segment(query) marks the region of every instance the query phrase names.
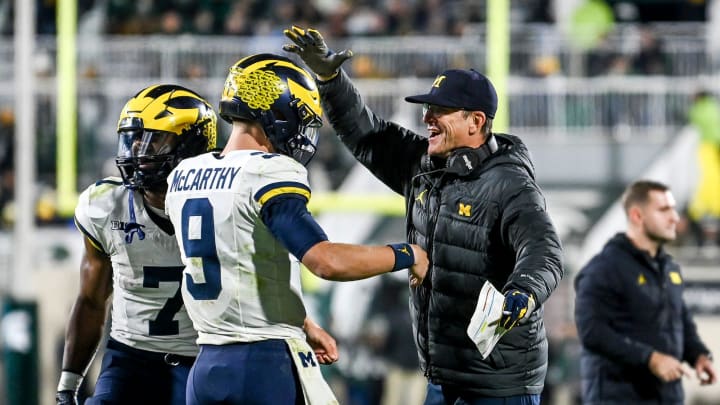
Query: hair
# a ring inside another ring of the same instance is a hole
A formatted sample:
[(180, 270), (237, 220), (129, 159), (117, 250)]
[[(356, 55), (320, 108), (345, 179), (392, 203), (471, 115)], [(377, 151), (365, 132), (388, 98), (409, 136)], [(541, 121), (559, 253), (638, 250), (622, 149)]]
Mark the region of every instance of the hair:
[(664, 192), (669, 190), (668, 186), (660, 182), (649, 180), (640, 180), (635, 182), (634, 182), (628, 186), (623, 194), (622, 201), (625, 213), (627, 214), (633, 205), (642, 205), (648, 202), (650, 191), (659, 191)]
[(493, 118), (489, 118), (486, 114), (486, 120), (481, 130), (486, 137), (490, 135), (492, 131)]
[[(485, 116), (486, 118), (485, 122), (481, 128), (481, 131), (486, 138), (491, 134), (492, 128), (493, 118), (490, 118), (486, 113)], [(469, 117), (469, 116), (472, 112), (473, 111), (466, 110), (462, 110), (463, 116), (465, 118)]]

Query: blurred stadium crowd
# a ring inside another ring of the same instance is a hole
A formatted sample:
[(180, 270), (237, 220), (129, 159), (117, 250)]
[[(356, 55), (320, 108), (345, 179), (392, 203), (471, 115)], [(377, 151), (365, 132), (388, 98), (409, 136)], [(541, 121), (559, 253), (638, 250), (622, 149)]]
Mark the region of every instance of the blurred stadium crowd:
[[(81, 63), (79, 136), (81, 182), (94, 181), (99, 174), (113, 171), (112, 153), (94, 131), (112, 138), (120, 94), (106, 94), (107, 88), (97, 83), (123, 75), (122, 68), (128, 68), (127, 79), (158, 77), (177, 79), (190, 87), (214, 85), (225, 73), (213, 69), (227, 66), (231, 60), (218, 61), (198, 45), (217, 40), (217, 47), (239, 38), (251, 42), (256, 38), (281, 37), (283, 29), (291, 25), (317, 27), (339, 46), (351, 46), (357, 55), (347, 66), (353, 77), (371, 79), (428, 78), (445, 67), (474, 65), (484, 67), (484, 49), (477, 44), (485, 40), (486, 1), (455, 0), (77, 0), (80, 39), (123, 37), (118, 42), (160, 37), (189, 39), (187, 48), (196, 47), (194, 57), (178, 61), (169, 77), (160, 63), (126, 51), (126, 60)], [(651, 131), (664, 125), (662, 137), (669, 139), (688, 122), (687, 113), (700, 84), (688, 84), (695, 76), (715, 77), (720, 69), (720, 20), (711, 18), (720, 8), (720, 1), (650, 1), (511, 0), (512, 21), (510, 71), (515, 79), (581, 78), (581, 82), (567, 81), (568, 94), (543, 91), (547, 82), (520, 82), (529, 91), (510, 93), (510, 130), (533, 128), (557, 126), (554, 102), (563, 99), (563, 128), (600, 127), (611, 139), (619, 125), (647, 126)], [(359, 308), (351, 320), (335, 316), (335, 330), (345, 360), (327, 371), (347, 405), (379, 405), (384, 397), (404, 396), (383, 385), (393, 377), (392, 387), (410, 383), (419, 377), (407, 313), (405, 281), (387, 277), (374, 283), (357, 283), (353, 292), (310, 285), (310, 304), (324, 321), (350, 307)], [(551, 356), (545, 403), (553, 403), (553, 387), (564, 386), (566, 398), (576, 401), (577, 349), (573, 325), (563, 322), (552, 325)], [(39, 224), (67, 224), (67, 218), (56, 218), (52, 205), (54, 176), (54, 117), (38, 117), (38, 174), (42, 186), (36, 210)], [(327, 137), (310, 169), (319, 190), (338, 190), (355, 162), (332, 137)], [(0, 212), (13, 198), (13, 116), (11, 101), (0, 92)], [(13, 53), (5, 52), (12, 44), (14, 1), (0, 2), (0, 61), (10, 67)], [(37, 34), (50, 37), (56, 33), (55, 0), (37, 0)], [(714, 218), (707, 230), (690, 221), (683, 242), (701, 244), (718, 238), (720, 218)], [(647, 94), (626, 85), (627, 81), (603, 81), (617, 76), (642, 78), (635, 87), (642, 88), (648, 75), (663, 87), (661, 107)], [(55, 71), (53, 46), (43, 47), (42, 40), (36, 68), (40, 77), (53, 77)], [(382, 242), (383, 236), (402, 234), (402, 222), (397, 220), (377, 229), (374, 242)], [(42, 93), (38, 99), (38, 111), (54, 110), (53, 94)], [(576, 44), (577, 31), (592, 26), (592, 40)], [(12, 211), (1, 214), (0, 229), (12, 227)], [(387, 117), (396, 111), (385, 111), (380, 96), (370, 102)], [(444, 43), (444, 47), (427, 46), (416, 54), (404, 48)], [(467, 49), (452, 55), (444, 49), (459, 44)], [(143, 65), (143, 76), (136, 74), (133, 65)], [(567, 11), (587, 5), (584, 13)], [(229, 51), (232, 61), (241, 55)], [(396, 100), (400, 94), (382, 94)], [(717, 94), (717, 87), (702, 90)], [(662, 122), (653, 119), (655, 113), (662, 116)], [(199, 35), (209, 42), (196, 41)]]
[[(363, 0), (359, 1), (321, 0), (302, 2), (290, 0), (259, 1), (255, 0), (185, 0), (169, 1), (147, 0), (79, 0), (78, 5), (81, 19), (85, 12), (95, 10), (102, 12), (106, 18), (106, 22), (101, 29), (102, 33), (113, 35), (182, 34), (205, 35), (265, 35), (277, 33), (290, 24), (321, 26), (324, 31), (337, 37), (352, 35), (461, 35), (465, 24), (484, 21), (485, 6), (482, 2), (463, 0), (442, 1), (434, 0), (405, 1), (399, 0)], [(38, 1), (38, 34), (51, 34), (55, 33), (54, 14), (55, 1)], [(540, 10), (542, 1), (517, 1), (536, 7)], [(9, 30), (6, 26), (2, 33), (8, 34)], [(530, 19), (539, 19), (534, 14)]]
[[(479, 35), (486, 20), (487, 1), (459, 0), (318, 0), (304, 2), (289, 0), (199, 0), (160, 1), (156, 0), (78, 0), (79, 31), (85, 35), (109, 35), (222, 36), (249, 37), (280, 36), (283, 28), (293, 24), (315, 27), (334, 39), (352, 38), (430, 36), (458, 37)], [(609, 74), (658, 74), (681, 75), (691, 73), (682, 70), (667, 52), (677, 45), (665, 41), (697, 35), (702, 40), (705, 33), (674, 29), (657, 31), (646, 25), (661, 22), (707, 22), (711, 2), (702, 0), (685, 2), (664, 0), (647, 1), (517, 0), (511, 2), (511, 19), (514, 27), (540, 24), (538, 31), (518, 30), (512, 44), (521, 46), (538, 46), (542, 42), (556, 42), (552, 32), (569, 25), (570, 44), (591, 48), (585, 66), (578, 70), (570, 68), (562, 50), (548, 52), (531, 61), (517, 60), (511, 67), (517, 73), (544, 76), (558, 73), (596, 75)], [(38, 0), (36, 28), (39, 35), (52, 35), (56, 33), (55, 0)], [(9, 36), (13, 31), (13, 1), (0, 4), (0, 35)], [(363, 60), (356, 65), (359, 74), (369, 76), (387, 76), (408, 75), (407, 71), (390, 71), (373, 69), (373, 60)], [(418, 76), (431, 75), (433, 70), (416, 67)], [(617, 38), (632, 35), (631, 43), (621, 44)], [(614, 23), (630, 23), (629, 27), (613, 30)], [(187, 75), (203, 73), (188, 69)], [(570, 12), (576, 8), (584, 8), (583, 12)], [(538, 36), (533, 43), (530, 36)]]

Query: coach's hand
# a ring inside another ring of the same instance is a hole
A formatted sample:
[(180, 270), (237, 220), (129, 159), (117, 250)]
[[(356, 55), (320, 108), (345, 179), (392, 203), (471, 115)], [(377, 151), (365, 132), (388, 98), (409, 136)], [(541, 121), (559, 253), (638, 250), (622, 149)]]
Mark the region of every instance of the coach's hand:
[(529, 294), (517, 289), (513, 289), (506, 292), (502, 315), (501, 317), (499, 326), (507, 330), (509, 330), (515, 326), (520, 320), (530, 315), (535, 308), (535, 299)]
[(76, 391), (66, 390), (56, 392), (56, 405), (78, 405), (77, 396)]
[(305, 30), (296, 26), (290, 28), (283, 31), (286, 37), (290, 39), (294, 44), (283, 44), (283, 50), (297, 54), (310, 69), (317, 75), (320, 80), (329, 80), (336, 76), (342, 63), (353, 56), (352, 51), (347, 49), (337, 53), (329, 49), (322, 36), (317, 30), (311, 29)]

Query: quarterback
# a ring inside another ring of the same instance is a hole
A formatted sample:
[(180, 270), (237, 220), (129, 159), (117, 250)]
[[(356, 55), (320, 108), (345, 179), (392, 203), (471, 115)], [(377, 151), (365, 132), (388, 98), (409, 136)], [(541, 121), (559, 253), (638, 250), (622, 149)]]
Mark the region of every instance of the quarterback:
[(175, 227), (185, 268), (182, 292), (189, 315), (199, 335), (200, 352), (188, 379), (187, 404), (330, 404), (338, 403), (319, 371), (317, 359), (305, 341), (302, 329), (306, 313), (300, 286), (300, 262), (319, 277), (337, 281), (357, 280), (400, 269), (410, 268), (412, 285), (423, 280), (428, 264), (425, 252), (416, 245), (400, 243), (383, 246), (366, 246), (332, 243), (305, 207), (311, 196), (306, 165), (315, 153), (322, 112), (316, 86), (308, 73), (287, 58), (270, 54), (258, 54), (241, 59), (230, 69), (220, 104), (220, 115), (234, 126), (224, 151), (204, 154), (182, 161), (167, 178), (166, 210)]

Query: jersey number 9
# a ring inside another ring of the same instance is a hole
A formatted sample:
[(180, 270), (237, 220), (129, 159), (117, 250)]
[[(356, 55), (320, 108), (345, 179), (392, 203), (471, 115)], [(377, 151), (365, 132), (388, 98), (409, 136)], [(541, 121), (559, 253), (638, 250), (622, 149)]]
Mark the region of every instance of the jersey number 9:
[[(216, 249), (215, 239), (213, 207), (207, 198), (187, 199), (182, 208), (182, 238), (184, 255), (189, 259), (194, 258), (200, 258), (202, 262), (202, 271), (205, 283), (196, 283), (189, 274), (184, 274), (188, 292), (197, 300), (212, 300), (217, 299), (221, 290), (220, 264)], [(192, 234), (190, 233), (192, 223)]]

